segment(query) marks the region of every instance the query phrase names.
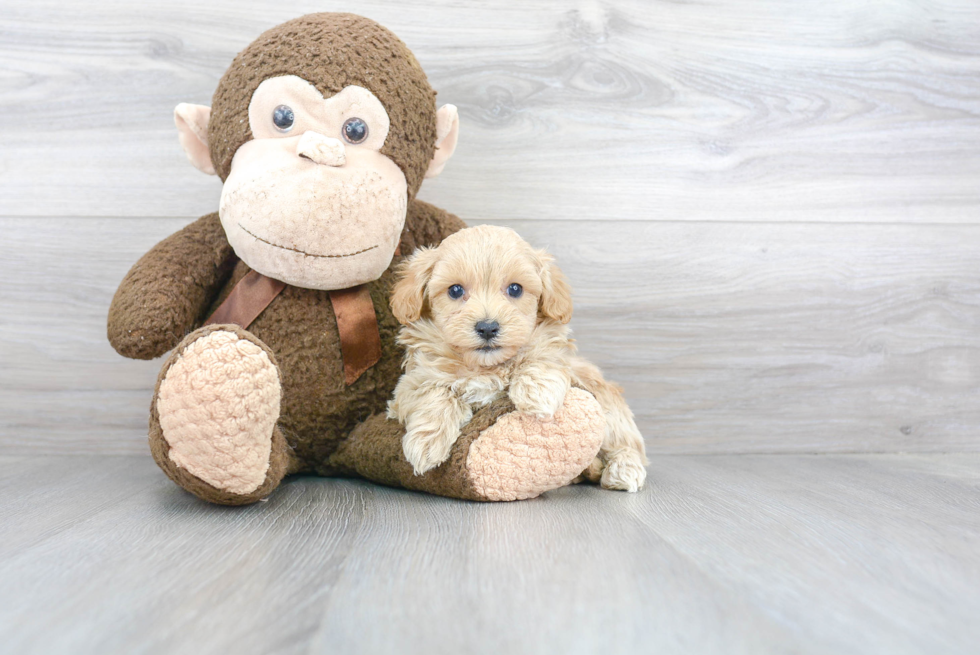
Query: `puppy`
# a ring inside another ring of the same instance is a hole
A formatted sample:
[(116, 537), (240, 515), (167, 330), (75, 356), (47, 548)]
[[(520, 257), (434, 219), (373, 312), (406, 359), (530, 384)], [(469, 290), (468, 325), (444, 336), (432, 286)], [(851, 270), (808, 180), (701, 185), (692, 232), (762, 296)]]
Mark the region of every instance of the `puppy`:
[(582, 476), (607, 488), (635, 492), (644, 485), (646, 460), (644, 443), (619, 387), (604, 380), (598, 368), (577, 355), (567, 326), (572, 314), (570, 286), (550, 255), (534, 249), (511, 229), (486, 225), (465, 229), (445, 239), (437, 249), (419, 248), (402, 266), (390, 300), (394, 316), (403, 325), (397, 341), (406, 348), (404, 372), (388, 405), (388, 416), (405, 424), (404, 454), (419, 475), (446, 461), (462, 427), (472, 418), (474, 408), (485, 405), (507, 393), (517, 409), (547, 420), (561, 408), (570, 386), (575, 385), (592, 393), (606, 412), (606, 432), (599, 456)]

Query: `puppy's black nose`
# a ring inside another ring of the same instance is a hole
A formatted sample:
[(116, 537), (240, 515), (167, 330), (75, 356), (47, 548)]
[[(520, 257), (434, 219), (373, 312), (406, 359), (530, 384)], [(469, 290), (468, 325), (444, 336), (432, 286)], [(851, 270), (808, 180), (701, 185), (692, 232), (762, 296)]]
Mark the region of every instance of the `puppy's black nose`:
[(499, 331), (499, 323), (495, 321), (482, 320), (475, 324), (475, 330), (479, 336), (486, 341), (490, 341), (496, 337)]

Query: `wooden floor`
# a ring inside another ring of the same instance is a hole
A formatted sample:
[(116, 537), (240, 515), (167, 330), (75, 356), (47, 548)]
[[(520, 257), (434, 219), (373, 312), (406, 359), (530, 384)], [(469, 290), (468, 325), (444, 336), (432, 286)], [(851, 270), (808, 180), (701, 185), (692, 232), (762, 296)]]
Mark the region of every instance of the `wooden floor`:
[(535, 245), (549, 248), (573, 283), (576, 308), (572, 324), (583, 352), (624, 387), (651, 450), (659, 453), (980, 452), (980, 282), (980, 4), (975, 0), (800, 0), (789, 2), (634, 0), (358, 0), (294, 0), (159, 0), (151, 3), (110, 0), (0, 0), (0, 196), (0, 448), (14, 454), (136, 454), (144, 451), (147, 408), (161, 363), (127, 361), (111, 350), (104, 335), (108, 304), (125, 272), (156, 242), (219, 206), (220, 182), (193, 169), (180, 149), (171, 113), (178, 102), (208, 103), (231, 58), (266, 28), (309, 11), (356, 11), (386, 24), (413, 49), (442, 102), (460, 107), (460, 146), (441, 177), (426, 181), (419, 195), (475, 224), (492, 221), (513, 227)]
[[(980, 653), (980, 56), (980, 3), (975, 0), (819, 0), (728, 2), (724, 0), (358, 0), (156, 0), (0, 0), (0, 426), (0, 653), (325, 653), (410, 654), (637, 653)], [(413, 49), (443, 102), (460, 107), (460, 147), (440, 178), (426, 182), (419, 195), (473, 223), (504, 223), (554, 254), (574, 285), (576, 337), (582, 352), (623, 385), (652, 455), (649, 487), (635, 497), (577, 486), (517, 505), (473, 505), (342, 480), (294, 479), (265, 503), (235, 510), (204, 505), (171, 485), (146, 454), (147, 412), (160, 363), (124, 360), (105, 341), (106, 309), (123, 274), (153, 244), (218, 206), (221, 183), (194, 170), (179, 148), (171, 113), (178, 102), (207, 103), (234, 55), (265, 29), (306, 12), (354, 10), (388, 25)]]
[(0, 653), (57, 653), (458, 653), (977, 653), (980, 632), (980, 455), (696, 455), (655, 457), (648, 488), (633, 496), (582, 486), (558, 490), (530, 502), (474, 505), (348, 480), (297, 477), (265, 502), (237, 510), (206, 505), (173, 486), (147, 457), (7, 457), (0, 459), (0, 635)]

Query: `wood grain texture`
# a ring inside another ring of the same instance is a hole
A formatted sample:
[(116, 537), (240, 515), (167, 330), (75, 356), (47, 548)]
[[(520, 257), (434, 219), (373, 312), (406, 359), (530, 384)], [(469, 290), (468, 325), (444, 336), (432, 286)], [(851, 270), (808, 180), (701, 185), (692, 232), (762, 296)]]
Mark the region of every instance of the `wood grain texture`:
[[(572, 323), (582, 352), (623, 385), (652, 453), (980, 451), (980, 287), (975, 259), (980, 226), (696, 223), (692, 222), (506, 221), (536, 245), (550, 248), (573, 283), (577, 310)], [(133, 262), (150, 246), (187, 222), (183, 219), (0, 219), (0, 284), (0, 423), (0, 443), (8, 453), (145, 453), (147, 411), (160, 362), (135, 362), (116, 355), (105, 340), (105, 315), (115, 287)]]
[[(0, 0), (0, 494), (0, 653), (547, 653), (975, 653), (980, 636), (980, 276), (980, 4), (970, 0), (677, 2), (671, 0), (413, 1), (261, 1)], [(352, 9), (390, 26), (414, 50), (444, 102), (459, 105), (463, 135), (454, 160), (420, 195), (473, 223), (491, 221), (510, 226), (555, 254), (575, 286), (575, 330), (582, 352), (624, 386), (652, 455), (648, 488), (634, 496), (575, 486), (513, 505), (463, 503), (339, 479), (293, 478), (264, 503), (238, 509), (207, 506), (175, 487), (152, 463), (145, 440), (148, 406), (160, 362), (133, 362), (114, 354), (105, 338), (105, 317), (112, 294), (128, 268), (154, 243), (218, 205), (219, 183), (194, 171), (178, 148), (171, 112), (179, 101), (206, 104), (233, 55), (266, 28), (306, 12)]]
[(0, 459), (0, 486), (7, 501), (0, 506), (0, 651), (12, 653), (340, 653), (639, 653), (973, 653), (980, 638), (976, 617), (980, 606), (980, 455), (899, 456), (666, 456), (653, 460), (649, 488), (633, 496), (586, 487), (565, 488), (535, 500), (508, 504), (474, 504), (391, 490), (356, 481), (295, 478), (265, 502), (244, 509), (208, 506), (173, 486), (146, 457), (33, 457)]
[[(980, 5), (970, 0), (900, 0), (857, 4), (846, 0), (795, 2), (547, 1), (531, 3), (434, 1), (394, 3), (371, 0), (358, 3), (355, 10), (387, 24), (414, 49), (443, 101), (460, 106), (463, 127), (459, 150), (442, 178), (428, 182), (422, 196), (472, 219), (676, 220), (976, 222), (980, 201)], [(179, 150), (170, 113), (178, 102), (208, 103), (219, 77), (237, 52), (267, 27), (310, 11), (351, 10), (350, 3), (323, 0), (273, 4), (256, 0), (133, 2), (114, 1), (0, 0), (0, 216), (196, 216), (216, 209), (220, 185), (193, 170)]]

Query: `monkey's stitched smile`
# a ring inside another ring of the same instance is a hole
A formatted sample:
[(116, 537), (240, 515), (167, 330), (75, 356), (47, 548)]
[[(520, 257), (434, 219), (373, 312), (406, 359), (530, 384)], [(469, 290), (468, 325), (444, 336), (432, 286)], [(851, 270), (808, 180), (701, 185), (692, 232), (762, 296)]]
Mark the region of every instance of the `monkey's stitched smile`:
[(378, 244), (369, 247), (352, 253), (344, 254), (331, 254), (327, 255), (308, 253), (301, 250), (273, 243), (263, 238), (258, 236), (251, 232), (238, 222), (238, 227), (257, 240), (271, 246), (285, 250), (302, 254), (306, 256), (321, 258), (342, 258), (354, 256), (378, 248)]

